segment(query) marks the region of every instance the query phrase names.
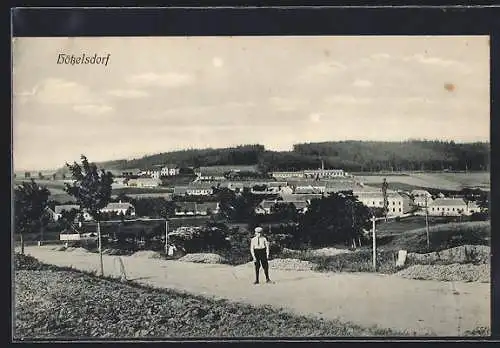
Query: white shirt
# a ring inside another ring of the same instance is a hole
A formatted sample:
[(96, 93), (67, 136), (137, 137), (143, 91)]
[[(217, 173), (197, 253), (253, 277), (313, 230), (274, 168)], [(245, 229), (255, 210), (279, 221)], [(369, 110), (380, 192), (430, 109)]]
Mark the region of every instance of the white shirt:
[(251, 250), (257, 249), (261, 249), (268, 248), (268, 242), (266, 238), (262, 236), (258, 237), (257, 238), (256, 236), (251, 239), (251, 244), (250, 246)]

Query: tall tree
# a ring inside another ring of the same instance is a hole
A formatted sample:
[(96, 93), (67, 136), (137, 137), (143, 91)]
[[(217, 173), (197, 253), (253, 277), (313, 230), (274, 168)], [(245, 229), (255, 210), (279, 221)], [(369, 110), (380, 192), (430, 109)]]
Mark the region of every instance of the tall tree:
[(43, 229), (48, 221), (47, 217), (46, 210), (50, 193), (48, 188), (39, 186), (32, 178), (31, 182), (24, 182), (15, 188), (14, 196), (15, 202), (14, 208), (16, 232), (20, 234), (21, 242), (21, 253), (24, 254), (24, 233), (32, 233), (38, 230), (43, 237)]
[(111, 190), (113, 179), (111, 172), (107, 172), (98, 169), (95, 163), (90, 163), (86, 157), (82, 154), (81, 159), (81, 165), (76, 162), (71, 165), (67, 163), (66, 164), (72, 176), (73, 180), (72, 184), (65, 183), (65, 191), (76, 199), (81, 208), (87, 211), (97, 222), (98, 242), (100, 261), (101, 275), (104, 275), (102, 253), (102, 244), (100, 222), (102, 217), (101, 210), (111, 201)]
[(358, 201), (351, 191), (330, 194), (328, 197), (312, 200), (308, 210), (299, 220), (299, 228), (304, 239), (312, 245), (317, 246), (330, 246), (336, 243), (354, 244), (354, 241), (362, 236), (364, 227), (369, 223), (369, 218), (370, 214), (368, 208)]

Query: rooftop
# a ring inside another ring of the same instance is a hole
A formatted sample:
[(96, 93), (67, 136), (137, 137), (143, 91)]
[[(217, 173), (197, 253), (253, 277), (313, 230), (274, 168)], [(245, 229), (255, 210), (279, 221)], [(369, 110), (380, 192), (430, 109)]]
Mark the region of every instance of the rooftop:
[(429, 204), (429, 206), (462, 206), (466, 205), (465, 201), (463, 199), (459, 198), (438, 198)]

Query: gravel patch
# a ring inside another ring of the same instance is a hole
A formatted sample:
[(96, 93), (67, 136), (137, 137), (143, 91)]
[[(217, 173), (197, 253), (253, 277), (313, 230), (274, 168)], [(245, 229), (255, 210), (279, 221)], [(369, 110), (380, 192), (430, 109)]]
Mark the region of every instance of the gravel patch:
[[(273, 259), (268, 261), (270, 268), (282, 270), (308, 271), (312, 271), (315, 266), (315, 264), (308, 261), (290, 258), (286, 258), (284, 259)], [(248, 263), (238, 266), (239, 267), (254, 267), (254, 262), (248, 262)]]
[(462, 246), (425, 254), (413, 253), (409, 253), (407, 257), (409, 263), (414, 264), (434, 264), (439, 263), (443, 264), (464, 263), (468, 263), (485, 264), (490, 263), (490, 247), (481, 245), (464, 245)]
[(349, 253), (352, 252), (346, 249), (328, 248), (320, 248), (322, 249), (318, 249), (312, 250), (310, 251), (311, 255), (316, 256), (331, 256)]
[(101, 338), (192, 337), (241, 337), (362, 336), (385, 336), (394, 333), (389, 330), (365, 329), (354, 325), (294, 315), (267, 306), (258, 307), (233, 303), (223, 300), (214, 300), (167, 290), (159, 291), (97, 278), (77, 272), (59, 271), (20, 270), (15, 273), (15, 339), (46, 338), (84, 338), (88, 337)]
[(490, 265), (486, 264), (481, 265), (465, 264), (452, 264), (450, 265), (417, 265), (411, 266), (396, 273), (396, 275), (406, 278), (414, 279), (427, 280), (451, 281), (482, 282), (486, 283), (490, 282)]
[(152, 259), (161, 259), (162, 257), (161, 253), (153, 251), (148, 250), (144, 250), (142, 251), (138, 251), (131, 255), (131, 257), (138, 257)]
[(185, 262), (203, 263), (212, 264), (221, 264), (226, 262), (226, 260), (221, 256), (217, 254), (209, 253), (195, 253), (191, 254), (187, 254), (182, 257), (178, 259), (178, 261)]

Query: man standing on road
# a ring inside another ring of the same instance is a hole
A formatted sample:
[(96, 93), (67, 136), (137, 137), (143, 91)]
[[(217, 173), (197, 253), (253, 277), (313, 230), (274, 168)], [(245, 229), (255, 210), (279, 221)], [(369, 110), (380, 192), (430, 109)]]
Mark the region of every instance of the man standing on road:
[(259, 275), (260, 267), (262, 264), (266, 278), (266, 282), (269, 283), (271, 282), (268, 271), (269, 245), (267, 239), (261, 235), (263, 229), (260, 227), (255, 227), (255, 236), (251, 240), (250, 246), (250, 250), (253, 260), (255, 264), (255, 275), (256, 279), (254, 284), (259, 284)]

